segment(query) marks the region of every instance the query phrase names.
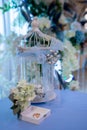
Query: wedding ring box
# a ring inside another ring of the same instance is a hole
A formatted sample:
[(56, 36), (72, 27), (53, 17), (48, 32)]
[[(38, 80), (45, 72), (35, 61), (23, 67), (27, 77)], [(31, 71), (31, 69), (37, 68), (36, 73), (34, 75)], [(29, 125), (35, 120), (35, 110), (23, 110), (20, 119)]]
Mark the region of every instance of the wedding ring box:
[(32, 106), (29, 106), (26, 110), (21, 113), (21, 120), (25, 121), (36, 124), (39, 124), (51, 114), (51, 110), (49, 109), (35, 106), (30, 105)]

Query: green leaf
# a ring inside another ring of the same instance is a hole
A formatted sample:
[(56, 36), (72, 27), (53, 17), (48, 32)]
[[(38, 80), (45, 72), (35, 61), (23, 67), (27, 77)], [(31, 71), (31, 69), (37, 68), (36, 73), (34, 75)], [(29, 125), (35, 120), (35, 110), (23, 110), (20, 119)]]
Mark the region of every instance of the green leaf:
[(18, 106), (17, 108), (13, 109), (13, 112), (15, 116), (20, 110)]
[(19, 105), (14, 105), (10, 108), (12, 109), (16, 109), (18, 106)]

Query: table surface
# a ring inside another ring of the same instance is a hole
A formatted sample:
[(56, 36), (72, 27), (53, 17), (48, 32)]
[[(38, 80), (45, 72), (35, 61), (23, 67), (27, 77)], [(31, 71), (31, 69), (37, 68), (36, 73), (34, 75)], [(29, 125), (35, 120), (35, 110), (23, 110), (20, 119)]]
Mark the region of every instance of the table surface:
[(46, 103), (36, 104), (35, 105), (42, 107), (51, 109), (51, 115), (42, 122), (41, 123), (40, 125), (37, 125), (23, 121), (17, 119), (16, 116), (14, 116), (10, 108), (12, 104), (11, 105), (11, 101), (7, 98), (0, 100), (0, 130), (87, 130), (87, 94), (85, 93), (75, 91), (65, 90), (60, 90), (62, 91), (57, 91), (57, 96), (55, 100), (51, 101)]

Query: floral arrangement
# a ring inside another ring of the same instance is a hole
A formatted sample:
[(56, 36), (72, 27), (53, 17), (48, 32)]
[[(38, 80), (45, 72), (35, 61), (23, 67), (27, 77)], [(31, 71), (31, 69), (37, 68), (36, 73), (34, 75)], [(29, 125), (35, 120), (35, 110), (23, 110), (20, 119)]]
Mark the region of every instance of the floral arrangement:
[(65, 48), (63, 53), (64, 53), (62, 60), (62, 73), (63, 79), (65, 79), (66, 80), (71, 73), (72, 75), (72, 72), (79, 69), (79, 65), (76, 55), (76, 50), (68, 40), (65, 40), (64, 44), (64, 48)]
[(20, 117), (20, 113), (30, 105), (29, 103), (35, 98), (34, 85), (32, 85), (28, 83), (24, 80), (21, 80), (21, 82), (20, 80), (15, 88), (11, 89), (11, 94), (10, 92), (9, 99), (13, 102), (13, 106), (10, 108), (12, 109), (14, 114), (17, 114), (18, 118)]
[(79, 90), (80, 88), (79, 82), (75, 80), (72, 80), (69, 85), (69, 88), (74, 91), (75, 90)]
[(64, 35), (67, 37), (68, 36), (68, 40), (69, 39), (72, 44), (78, 51), (79, 48), (82, 53), (82, 43), (83, 45), (86, 37), (86, 36), (84, 31), (83, 31), (80, 23), (76, 21), (75, 21), (71, 24), (70, 29), (68, 32), (71, 31), (75, 33), (73, 33), (74, 35), (69, 36), (69, 35)]

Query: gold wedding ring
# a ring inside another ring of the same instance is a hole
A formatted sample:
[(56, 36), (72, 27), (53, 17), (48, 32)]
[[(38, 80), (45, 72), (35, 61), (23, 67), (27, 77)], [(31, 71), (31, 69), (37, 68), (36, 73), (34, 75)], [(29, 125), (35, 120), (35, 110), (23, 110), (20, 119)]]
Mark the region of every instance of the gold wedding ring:
[(40, 113), (34, 113), (33, 116), (36, 120), (37, 119), (40, 117)]

